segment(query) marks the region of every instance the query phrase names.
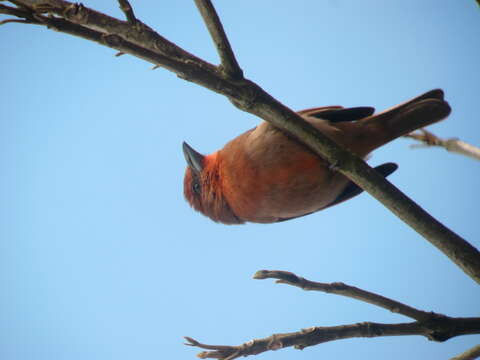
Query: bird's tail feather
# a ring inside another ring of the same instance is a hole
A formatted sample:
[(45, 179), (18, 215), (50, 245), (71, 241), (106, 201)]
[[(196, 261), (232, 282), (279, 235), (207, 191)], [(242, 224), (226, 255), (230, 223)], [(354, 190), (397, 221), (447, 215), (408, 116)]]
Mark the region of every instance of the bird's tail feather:
[[(413, 131), (437, 122), (447, 117), (451, 110), (450, 106), (444, 99), (442, 90), (436, 89), (419, 96), (409, 101), (389, 109), (381, 113), (370, 116), (360, 121), (363, 127), (377, 134), (376, 138), (381, 143), (372, 144), (374, 149), (396, 138), (407, 134)], [(378, 134), (384, 135), (378, 138)]]

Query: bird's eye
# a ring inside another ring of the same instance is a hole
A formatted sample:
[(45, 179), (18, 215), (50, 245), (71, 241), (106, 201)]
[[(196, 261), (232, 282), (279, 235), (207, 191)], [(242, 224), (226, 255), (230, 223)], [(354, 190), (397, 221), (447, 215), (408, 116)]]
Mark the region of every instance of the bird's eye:
[(199, 195), (200, 193), (201, 188), (199, 183), (198, 181), (194, 181), (192, 184), (192, 190), (195, 194)]

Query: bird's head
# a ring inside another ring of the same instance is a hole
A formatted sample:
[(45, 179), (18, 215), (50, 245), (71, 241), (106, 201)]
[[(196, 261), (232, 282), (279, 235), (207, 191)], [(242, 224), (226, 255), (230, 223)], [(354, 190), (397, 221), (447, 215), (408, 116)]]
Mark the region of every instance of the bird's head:
[(186, 199), (195, 210), (200, 212), (214, 221), (226, 224), (241, 224), (245, 222), (235, 215), (224, 196), (220, 169), (221, 165), (218, 152), (205, 156), (199, 153), (191, 147), (184, 141), (183, 146), (184, 155), (188, 165), (186, 171), (184, 179), (184, 195)]

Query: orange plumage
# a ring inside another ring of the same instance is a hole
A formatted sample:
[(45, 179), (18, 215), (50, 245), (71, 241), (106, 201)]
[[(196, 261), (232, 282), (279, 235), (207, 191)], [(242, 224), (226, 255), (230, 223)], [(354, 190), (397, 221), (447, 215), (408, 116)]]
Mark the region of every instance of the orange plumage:
[[(353, 197), (362, 191), (345, 177), (332, 169), (328, 163), (268, 123), (263, 122), (255, 128), (244, 133), (227, 143), (223, 149), (206, 156), (200, 154), (184, 143), (183, 148), (188, 165), (184, 181), (184, 195), (193, 208), (215, 221), (227, 224), (240, 224), (245, 222), (270, 223), (287, 220), (315, 212)], [(373, 116), (374, 109), (369, 107), (347, 108), (336, 106), (313, 108), (298, 112), (302, 117), (331, 139), (363, 158), (375, 149), (398, 137), (441, 120), (450, 114), (450, 106), (444, 101), (442, 90), (433, 90), (418, 97)], [(386, 177), (398, 167), (394, 164), (388, 163), (375, 168)]]

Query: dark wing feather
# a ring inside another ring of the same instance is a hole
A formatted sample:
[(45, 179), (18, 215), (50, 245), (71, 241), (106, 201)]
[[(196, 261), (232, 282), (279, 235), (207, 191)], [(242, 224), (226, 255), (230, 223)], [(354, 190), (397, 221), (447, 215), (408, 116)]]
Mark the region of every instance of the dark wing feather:
[(352, 108), (348, 108), (336, 110), (328, 110), (313, 114), (309, 115), (315, 117), (328, 120), (334, 123), (339, 122), (347, 122), (360, 120), (373, 114), (375, 110), (373, 107), (354, 107)]
[(372, 115), (375, 110), (373, 107), (360, 107), (344, 108), (337, 106), (333, 106), (329, 107), (322, 107), (303, 110), (298, 113), (302, 115), (314, 117), (330, 121), (334, 123), (339, 122), (347, 122), (360, 120), (367, 117)]
[[(353, 182), (349, 182), (349, 183), (342, 193), (331, 203), (323, 208), (322, 210), (329, 207), (333, 206), (350, 199), (358, 195), (364, 191)], [(398, 169), (398, 165), (394, 163), (386, 163), (381, 165), (374, 168), (379, 174), (386, 178), (388, 176)]]

